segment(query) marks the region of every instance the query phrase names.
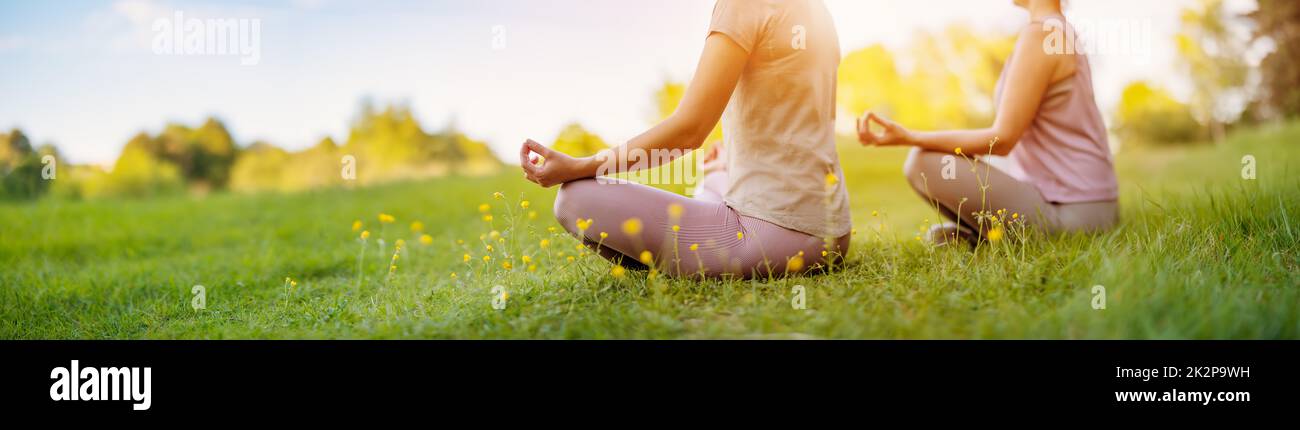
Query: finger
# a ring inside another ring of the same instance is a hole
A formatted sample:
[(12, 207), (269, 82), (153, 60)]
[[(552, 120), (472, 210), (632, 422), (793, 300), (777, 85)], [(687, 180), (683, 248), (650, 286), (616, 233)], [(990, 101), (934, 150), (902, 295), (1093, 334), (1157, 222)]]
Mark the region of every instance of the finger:
[(873, 140), (869, 134), (868, 130), (864, 127), (865, 123), (864, 119), (865, 115), (860, 118), (855, 118), (855, 126), (858, 138), (860, 143), (866, 145), (870, 144)]
[(532, 161), (531, 154), (531, 150), (528, 144), (531, 140), (529, 140), (520, 146), (520, 164), (527, 176), (528, 175), (537, 170), (537, 166)]
[(525, 143), (526, 146), (535, 153), (545, 158), (551, 158), (552, 153), (551, 149), (529, 138)]
[(869, 113), (869, 120), (875, 122), (883, 127), (887, 129), (891, 129), (896, 128), (896, 124), (890, 120), (886, 118), (877, 115), (873, 113)]

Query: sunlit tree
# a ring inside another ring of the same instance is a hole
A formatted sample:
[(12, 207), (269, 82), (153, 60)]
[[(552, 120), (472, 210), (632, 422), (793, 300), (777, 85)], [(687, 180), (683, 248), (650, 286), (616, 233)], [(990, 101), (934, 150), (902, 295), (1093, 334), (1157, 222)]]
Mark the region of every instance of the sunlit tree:
[(1247, 100), (1246, 86), (1250, 69), (1245, 58), (1249, 40), (1248, 32), (1249, 23), (1226, 8), (1224, 0), (1199, 0), (1194, 7), (1184, 9), (1180, 18), (1180, 29), (1175, 37), (1181, 64), (1192, 81), (1193, 89), (1191, 104), (1194, 113), (1199, 120), (1208, 126), (1211, 137), (1217, 142), (1222, 140), (1225, 135), (1225, 124), (1238, 120)]
[(1133, 82), (1124, 89), (1121, 100), (1114, 114), (1114, 130), (1124, 144), (1171, 144), (1196, 142), (1202, 139), (1202, 128), (1193, 117), (1189, 107), (1176, 99), (1167, 91), (1147, 82)]

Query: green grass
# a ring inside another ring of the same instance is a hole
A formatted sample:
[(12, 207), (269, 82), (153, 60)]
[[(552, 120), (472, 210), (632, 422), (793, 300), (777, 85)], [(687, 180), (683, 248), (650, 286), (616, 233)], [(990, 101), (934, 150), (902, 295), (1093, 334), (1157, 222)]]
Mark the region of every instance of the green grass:
[[(552, 191), (533, 188), (512, 171), (489, 179), (453, 178), (351, 190), (340, 189), (289, 195), (182, 197), (141, 201), (74, 202), (54, 200), (0, 206), (0, 338), (975, 338), (1300, 338), (1300, 162), (1300, 124), (1239, 133), (1228, 144), (1184, 150), (1128, 151), (1119, 156), (1124, 224), (1113, 232), (1090, 237), (1072, 236), (969, 248), (932, 248), (913, 239), (919, 226), (937, 217), (907, 188), (899, 173), (904, 152), (842, 147), (858, 232), (847, 266), (829, 275), (758, 281), (704, 282), (609, 276), (609, 265), (590, 256), (570, 265), (555, 252), (574, 253), (574, 240), (547, 232)], [(476, 209), (481, 202), (493, 204), (495, 228), (508, 239), (496, 249), (538, 258), (539, 271), (528, 273), (516, 258), (514, 271), (500, 269), (500, 256), (485, 268), (478, 237), (489, 230)], [(360, 244), (350, 226), (358, 218), (371, 230), (360, 283), (356, 274)], [(408, 248), (392, 278), (384, 282), (393, 240), (406, 238)], [(406, 226), (413, 220), (422, 220), (435, 242), (421, 246)], [(1253, 182), (1240, 179), (1241, 157), (1255, 155), (1259, 178)], [(192, 285), (205, 285), (207, 310), (195, 312), (190, 306)], [(493, 285), (505, 286), (510, 295), (505, 310), (493, 309)], [(807, 310), (791, 308), (793, 286), (805, 285)], [(528, 199), (540, 216), (531, 222), (518, 213), (518, 199)], [(1107, 309), (1093, 310), (1093, 285), (1106, 287)], [(470, 244), (476, 263), (464, 265), (458, 239)], [(398, 222), (379, 229), (376, 213), (396, 215)], [(511, 229), (505, 207), (513, 207), (517, 224)], [(375, 240), (382, 236), (390, 243), (382, 255)], [(546, 251), (537, 248), (541, 237), (554, 242)], [(284, 277), (300, 282), (286, 293)]]

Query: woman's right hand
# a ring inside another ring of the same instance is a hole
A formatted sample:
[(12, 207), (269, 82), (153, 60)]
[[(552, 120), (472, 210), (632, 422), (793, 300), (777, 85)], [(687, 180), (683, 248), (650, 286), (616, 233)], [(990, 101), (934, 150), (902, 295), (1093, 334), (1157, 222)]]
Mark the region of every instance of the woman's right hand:
[(575, 180), (591, 177), (595, 175), (592, 165), (592, 158), (575, 158), (561, 152), (555, 151), (535, 141), (529, 139), (521, 145), (520, 156), (520, 162), (526, 178), (530, 181), (547, 188)]
[[(913, 141), (911, 132), (904, 127), (888, 119), (868, 111), (863, 117), (857, 120), (857, 130), (860, 143), (866, 146), (893, 146), (910, 145)], [(884, 129), (881, 133), (877, 134), (870, 129), (870, 123), (875, 123)]]

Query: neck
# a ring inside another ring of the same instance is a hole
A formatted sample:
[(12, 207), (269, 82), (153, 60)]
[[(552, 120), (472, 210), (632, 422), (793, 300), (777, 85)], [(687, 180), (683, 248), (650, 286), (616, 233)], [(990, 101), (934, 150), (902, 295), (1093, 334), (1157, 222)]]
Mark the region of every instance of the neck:
[(1057, 16), (1062, 15), (1060, 0), (1029, 0), (1027, 7), (1032, 20), (1037, 20), (1044, 17), (1051, 16)]

